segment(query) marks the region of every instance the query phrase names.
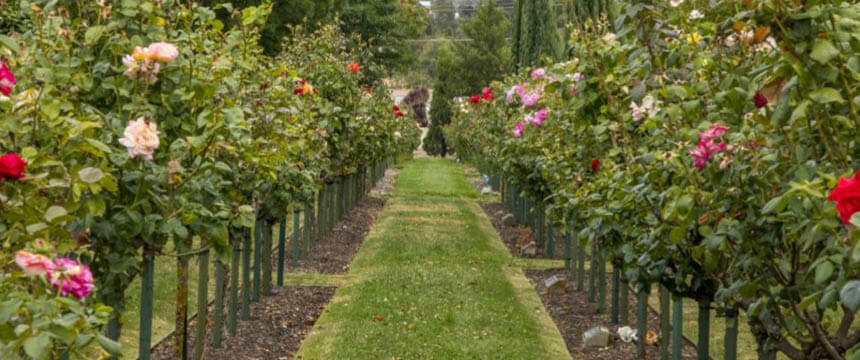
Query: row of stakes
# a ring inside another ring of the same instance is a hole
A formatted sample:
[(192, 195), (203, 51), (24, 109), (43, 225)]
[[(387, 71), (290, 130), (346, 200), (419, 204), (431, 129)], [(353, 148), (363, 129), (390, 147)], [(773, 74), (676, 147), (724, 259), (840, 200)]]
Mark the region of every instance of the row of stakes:
[[(273, 229), (275, 221), (257, 220), (252, 238), (250, 229), (238, 230), (230, 234), (234, 247), (230, 266), (215, 258), (215, 289), (212, 346), (221, 349), (224, 339), (225, 291), (229, 291), (229, 311), (226, 315), (227, 336), (234, 336), (237, 332), (238, 320), (251, 320), (250, 304), (261, 300), (262, 296), (272, 295), (272, 256), (277, 253), (276, 287), (284, 286), (287, 251), (291, 252), (292, 268), (298, 268), (301, 257), (308, 257), (313, 246), (333, 230), (336, 223), (344, 218), (370, 191), (369, 184), (375, 184), (384, 177), (385, 172), (394, 160), (391, 159), (323, 185), (314, 203), (294, 206), (292, 210), (292, 231), (291, 249), (287, 249), (287, 216), (280, 220), (277, 247), (273, 243)], [(139, 360), (150, 360), (152, 352), (152, 325), (154, 289), (155, 256), (153, 251), (145, 249), (142, 277), (139, 347)], [(208, 308), (209, 270), (209, 251), (202, 251), (198, 256), (199, 273), (197, 299), (198, 318), (193, 359), (202, 359), (208, 322), (208, 312), (198, 310)], [(189, 348), (186, 337), (189, 318), (184, 310), (183, 329), (174, 329), (172, 335), (182, 337), (179, 354), (183, 360), (189, 359)], [(108, 326), (107, 335), (113, 339), (119, 339), (119, 322), (115, 317)], [(226, 276), (229, 271), (230, 277), (228, 287)], [(188, 261), (189, 255), (183, 260)]]
[[(588, 291), (588, 302), (597, 302), (599, 313), (606, 314), (607, 308), (607, 263), (600, 257), (596, 242), (591, 244), (588, 283), (587, 290), (585, 284), (587, 251), (580, 244), (572, 225), (563, 230), (565, 268), (569, 271), (571, 285), (575, 282), (577, 291)], [(501, 175), (489, 176), (489, 184), (494, 191), (501, 192), (503, 203), (520, 225), (533, 229), (536, 244), (542, 244), (548, 257), (556, 258), (555, 250), (557, 233), (554, 222), (547, 219), (545, 213), (536, 210), (544, 207), (523, 196), (517, 188), (504, 181)], [(660, 302), (660, 339), (671, 339), (671, 350), (670, 341), (662, 340), (659, 343), (660, 360), (682, 360), (683, 334), (683, 302), (680, 296), (672, 293), (662, 284), (659, 288)], [(710, 301), (698, 301), (698, 344), (696, 351), (698, 360), (711, 360), (709, 347), (711, 310), (715, 310), (726, 319), (723, 359), (730, 360), (737, 360), (738, 318), (739, 312), (735, 309), (713, 308)], [(618, 271), (613, 270), (610, 307), (610, 322), (615, 325), (628, 324), (628, 294), (630, 287)], [(637, 358), (644, 359), (647, 350), (643, 335), (647, 333), (648, 298), (652, 289), (649, 286), (637, 290), (637, 332), (642, 341), (638, 341)], [(759, 358), (763, 360), (776, 360), (776, 353), (773, 349), (763, 348), (759, 350)]]

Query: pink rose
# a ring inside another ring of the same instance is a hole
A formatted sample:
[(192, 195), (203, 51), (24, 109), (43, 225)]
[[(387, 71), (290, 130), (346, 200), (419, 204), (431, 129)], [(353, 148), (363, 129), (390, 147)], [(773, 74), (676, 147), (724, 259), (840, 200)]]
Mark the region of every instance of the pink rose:
[(536, 105), (540, 100), (541, 98), (541, 94), (537, 92), (531, 92), (533, 93), (528, 93), (521, 96), (521, 99), (525, 107), (532, 107)]
[(151, 162), (153, 152), (160, 146), (159, 135), (155, 122), (147, 120), (144, 116), (130, 122), (124, 130), (124, 137), (119, 140), (120, 144), (126, 147), (131, 158), (141, 156), (146, 160)]
[(514, 137), (516, 138), (520, 138), (523, 134), (525, 130), (525, 126), (524, 126), (523, 122), (518, 122), (514, 130)]
[(54, 263), (47, 257), (43, 255), (31, 253), (23, 250), (17, 252), (15, 256), (15, 261), (19, 267), (24, 270), (27, 276), (42, 276), (47, 274), (54, 269)]
[(17, 80), (13, 73), (5, 62), (0, 62), (0, 93), (7, 96), (10, 95), (13, 89), (17, 84)]
[(695, 149), (690, 150), (690, 154), (695, 160), (695, 166), (700, 169), (702, 169), (707, 166), (707, 162), (715, 155), (720, 152), (724, 151), (727, 145), (725, 142), (718, 143), (714, 143), (713, 140), (702, 140)]
[(164, 63), (169, 63), (176, 59), (179, 54), (178, 49), (175, 45), (165, 42), (158, 42), (149, 45), (148, 50), (151, 60), (153, 60)]
[(63, 296), (67, 296), (70, 294), (80, 299), (88, 297), (94, 291), (93, 277), (91, 271), (87, 265), (80, 264), (74, 260), (66, 258), (59, 258), (54, 263), (54, 269), (48, 274), (52, 285), (56, 288), (60, 290)]
[(699, 134), (700, 140), (714, 140), (724, 135), (731, 128), (718, 124), (714, 124), (705, 132)]
[(536, 68), (538, 69), (534, 69), (531, 73), (531, 78), (534, 79), (542, 78), (546, 76), (546, 70), (543, 68)]

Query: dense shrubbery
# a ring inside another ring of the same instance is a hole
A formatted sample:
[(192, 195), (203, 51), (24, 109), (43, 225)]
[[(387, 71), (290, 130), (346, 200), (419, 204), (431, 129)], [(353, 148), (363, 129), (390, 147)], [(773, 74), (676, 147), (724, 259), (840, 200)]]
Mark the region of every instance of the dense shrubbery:
[(860, 6), (847, 1), (813, 2), (772, 0), (732, 2), (674, 1), (662, 3), (633, 3), (622, 6), (616, 29), (592, 22), (572, 33), (571, 60), (510, 78), (493, 88), (508, 96), (465, 106), (446, 131), (456, 153), (500, 174), (560, 224), (576, 230), (582, 242), (596, 243), (602, 257), (622, 268), (626, 280), (639, 285), (658, 283), (687, 298), (718, 302), (721, 307), (746, 310), (763, 352), (774, 348), (793, 359), (858, 358), (860, 340), (855, 315), (860, 306), (860, 246), (857, 241), (856, 180), (839, 180), (840, 176), (851, 177), (860, 166), (856, 136), (860, 122)]
[[(350, 174), (417, 146), (419, 130), (413, 121), (396, 116), (386, 91), (362, 86), (362, 71), (351, 66), (356, 56), (344, 50), (346, 39), (330, 26), (286, 40), (285, 50), (273, 58), (263, 56), (257, 40), (271, 5), (228, 10), (238, 24), (226, 31), (211, 9), (190, 2), (150, 1), (109, 3), (92, 1), (66, 6), (53, 2), (28, 2), (23, 15), (33, 26), (0, 41), (0, 57), (9, 70), (0, 104), (4, 116), (0, 124), (0, 150), (3, 179), (0, 183), (0, 242), (0, 266), (5, 270), (0, 282), (0, 357), (58, 358), (61, 353), (76, 358), (96, 339), (113, 351), (116, 344), (96, 334), (112, 310), (96, 303), (106, 303), (122, 312), (124, 290), (138, 273), (142, 262), (162, 252), (169, 241), (179, 253), (192, 252), (192, 238), (226, 256), (238, 229), (252, 225), (254, 218), (268, 221), (284, 216), (290, 204), (309, 203), (321, 183)], [(73, 286), (61, 292), (83, 298), (84, 302), (52, 295), (52, 288), (93, 284), (85, 267), (35, 254), (72, 257), (91, 268), (95, 276), (95, 301)]]

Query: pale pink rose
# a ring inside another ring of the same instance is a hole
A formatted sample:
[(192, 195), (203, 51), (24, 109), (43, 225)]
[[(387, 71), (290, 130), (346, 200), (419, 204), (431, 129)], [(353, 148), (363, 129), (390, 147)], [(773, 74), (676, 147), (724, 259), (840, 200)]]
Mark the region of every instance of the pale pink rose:
[(19, 267), (23, 269), (27, 276), (42, 276), (53, 270), (54, 266), (53, 262), (47, 257), (43, 255), (31, 253), (23, 250), (17, 252), (15, 256), (15, 261)]
[(151, 162), (153, 152), (160, 146), (159, 135), (155, 122), (147, 120), (144, 116), (130, 122), (124, 130), (124, 137), (118, 141), (128, 149), (129, 156), (133, 158), (140, 156), (146, 160)]
[(536, 68), (538, 69), (534, 69), (531, 73), (531, 78), (533, 79), (537, 79), (542, 78), (546, 76), (546, 70), (543, 68)]
[(398, 131), (395, 131), (394, 134), (395, 138), (400, 139), (402, 138), (402, 134)]
[(541, 98), (541, 94), (538, 92), (531, 92), (533, 93), (528, 93), (521, 96), (521, 99), (525, 107), (530, 107), (534, 106), (539, 102)]
[(165, 42), (158, 42), (149, 45), (148, 49), (151, 55), (151, 59), (157, 61), (164, 63), (169, 63), (176, 59), (179, 54), (178, 49), (175, 45)]
[(524, 126), (523, 122), (518, 122), (514, 130), (513, 134), (515, 138), (520, 138), (523, 134), (525, 130), (525, 126)]

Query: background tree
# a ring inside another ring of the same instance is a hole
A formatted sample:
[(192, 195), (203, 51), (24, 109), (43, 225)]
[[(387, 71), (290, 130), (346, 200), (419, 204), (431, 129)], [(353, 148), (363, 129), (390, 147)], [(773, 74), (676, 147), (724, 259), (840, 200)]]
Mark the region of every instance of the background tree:
[(433, 20), (433, 33), (436, 35), (452, 36), (457, 30), (457, 21), (455, 17), (455, 7), (452, 0), (436, 0), (432, 2), (431, 9)]
[(440, 47), (437, 59), (437, 75), (434, 85), (434, 95), (431, 101), (431, 123), (425, 143), (425, 151), (432, 155), (446, 155), (447, 147), (441, 128), (450, 123), (452, 98), (478, 93), (491, 82), (504, 76), (510, 66), (511, 50), (507, 40), (511, 25), (503, 9), (498, 6), (494, 0), (482, 1), (477, 7), (477, 15), (461, 23), (460, 30), (466, 38), (462, 41), (449, 42)]
[(562, 51), (560, 38), (552, 0), (519, 0), (517, 6), (519, 31), (515, 31), (519, 37), (515, 40), (517, 52), (517, 67), (525, 67), (538, 66), (542, 64), (541, 57), (546, 56), (551, 60), (559, 57)]

